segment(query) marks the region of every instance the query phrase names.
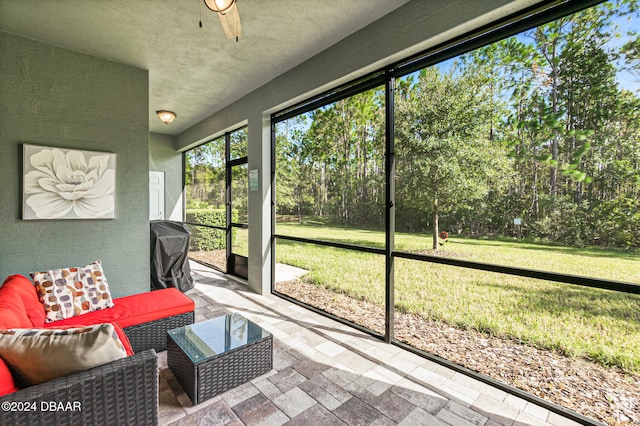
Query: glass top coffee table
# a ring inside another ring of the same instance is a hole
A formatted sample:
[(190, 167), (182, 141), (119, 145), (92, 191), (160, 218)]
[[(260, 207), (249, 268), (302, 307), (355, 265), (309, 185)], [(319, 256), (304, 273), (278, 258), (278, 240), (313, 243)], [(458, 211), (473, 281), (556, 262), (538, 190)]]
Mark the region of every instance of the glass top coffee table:
[(167, 361), (169, 367), (183, 387), (194, 405), (206, 400), (270, 371), (273, 365), (272, 334), (237, 313), (233, 313), (213, 319), (170, 330), (167, 337)]

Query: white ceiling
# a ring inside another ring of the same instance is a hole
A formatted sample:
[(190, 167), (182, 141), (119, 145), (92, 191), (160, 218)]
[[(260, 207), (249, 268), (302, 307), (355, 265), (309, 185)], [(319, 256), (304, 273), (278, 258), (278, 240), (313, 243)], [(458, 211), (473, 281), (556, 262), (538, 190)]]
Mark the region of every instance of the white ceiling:
[[(0, 30), (143, 69), (149, 70), (149, 127), (152, 132), (178, 134), (231, 103), (342, 39), (404, 4), (407, 0), (239, 0), (238, 5), (243, 34), (238, 42), (226, 39), (217, 15), (206, 8), (201, 0), (0, 0)], [(179, 117), (169, 125), (164, 125), (154, 113), (161, 108), (175, 111)], [(203, 27), (198, 26), (201, 15)]]

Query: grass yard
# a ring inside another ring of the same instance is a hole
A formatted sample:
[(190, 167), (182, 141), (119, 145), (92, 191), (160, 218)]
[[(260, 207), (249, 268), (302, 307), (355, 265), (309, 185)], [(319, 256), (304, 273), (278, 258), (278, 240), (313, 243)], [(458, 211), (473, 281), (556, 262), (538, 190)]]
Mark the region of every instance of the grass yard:
[[(416, 314), (463, 328), (469, 328), (499, 336), (512, 338), (539, 348), (552, 349), (572, 357), (584, 357), (606, 366), (618, 366), (628, 372), (640, 373), (640, 296), (436, 264), (396, 258), (395, 267), (396, 310)], [(487, 241), (458, 238), (451, 236), (443, 254), (473, 261), (520, 267), (636, 283), (640, 283), (640, 254), (613, 250), (548, 246), (517, 241)], [(276, 261), (310, 270), (301, 280), (355, 297), (355, 299), (384, 304), (384, 256), (279, 240), (276, 246)], [(384, 245), (384, 233), (380, 232), (310, 224), (278, 223), (276, 233), (288, 235), (380, 247)], [(396, 236), (396, 249), (403, 251), (420, 251), (430, 248), (431, 236), (415, 234), (401, 234)]]

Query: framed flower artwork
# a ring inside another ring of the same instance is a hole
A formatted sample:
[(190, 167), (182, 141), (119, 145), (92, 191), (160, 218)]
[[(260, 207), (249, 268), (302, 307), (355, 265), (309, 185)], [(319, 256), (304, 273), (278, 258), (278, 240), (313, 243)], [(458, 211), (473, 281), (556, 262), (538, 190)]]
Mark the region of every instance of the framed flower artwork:
[(116, 154), (112, 153), (67, 149), (23, 144), (23, 220), (54, 219), (113, 219), (115, 215), (115, 186)]

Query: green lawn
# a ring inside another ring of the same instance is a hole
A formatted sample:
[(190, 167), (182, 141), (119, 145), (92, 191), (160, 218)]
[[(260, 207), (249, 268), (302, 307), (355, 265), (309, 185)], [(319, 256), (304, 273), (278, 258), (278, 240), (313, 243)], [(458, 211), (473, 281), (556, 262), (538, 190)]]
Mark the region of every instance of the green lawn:
[[(519, 340), (543, 348), (553, 349), (570, 356), (585, 357), (607, 366), (618, 366), (630, 372), (640, 372), (640, 296), (436, 264), (396, 258), (395, 269), (396, 309), (453, 324)], [(451, 237), (445, 247), (445, 255), (475, 261), (640, 283), (640, 254), (599, 248), (585, 249), (534, 244), (517, 241), (485, 241)], [(311, 271), (301, 279), (308, 282), (379, 304), (384, 303), (384, 257), (378, 255), (278, 240), (276, 247), (276, 260)], [(313, 224), (278, 223), (277, 233), (282, 234), (382, 247), (385, 233)], [(396, 237), (396, 250), (417, 251), (428, 249), (432, 238), (428, 235), (401, 234)]]

